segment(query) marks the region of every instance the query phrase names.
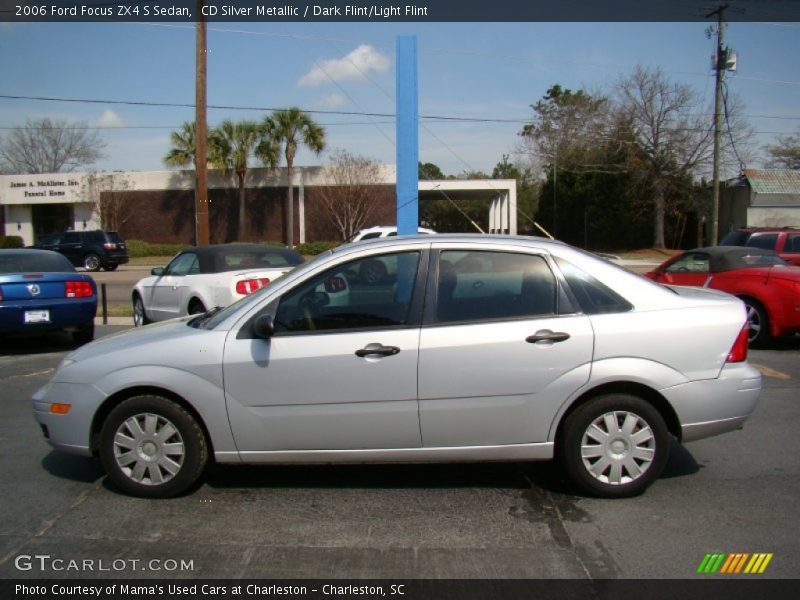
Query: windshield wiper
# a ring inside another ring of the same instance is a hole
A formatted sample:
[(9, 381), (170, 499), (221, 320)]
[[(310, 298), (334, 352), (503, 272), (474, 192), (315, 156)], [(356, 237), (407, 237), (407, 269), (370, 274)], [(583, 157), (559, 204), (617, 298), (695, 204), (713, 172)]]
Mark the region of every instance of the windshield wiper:
[(210, 318), (223, 309), (221, 306), (217, 306), (193, 319), (188, 322), (189, 325), (196, 328), (203, 328)]

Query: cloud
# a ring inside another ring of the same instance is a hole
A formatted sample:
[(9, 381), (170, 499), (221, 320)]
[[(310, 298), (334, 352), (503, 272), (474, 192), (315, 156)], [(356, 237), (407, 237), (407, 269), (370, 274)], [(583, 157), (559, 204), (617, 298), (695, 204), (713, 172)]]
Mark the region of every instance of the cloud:
[(319, 108), (331, 109), (340, 108), (347, 105), (348, 101), (344, 95), (338, 92), (334, 92), (324, 96), (316, 101), (314, 105)]
[(122, 118), (116, 113), (110, 109), (106, 109), (97, 120), (97, 125), (101, 127), (120, 127), (124, 126), (124, 122)]
[(332, 80), (337, 81), (356, 80), (363, 79), (370, 71), (385, 72), (389, 68), (391, 63), (390, 59), (369, 45), (361, 45), (343, 58), (317, 61), (310, 71), (301, 77), (298, 83), (302, 86), (312, 86), (330, 82)]

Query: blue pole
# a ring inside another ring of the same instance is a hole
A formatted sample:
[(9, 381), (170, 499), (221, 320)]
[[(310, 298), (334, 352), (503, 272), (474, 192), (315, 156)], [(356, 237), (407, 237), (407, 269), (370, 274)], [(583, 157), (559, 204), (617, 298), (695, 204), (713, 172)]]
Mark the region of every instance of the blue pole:
[(396, 47), (396, 139), (397, 184), (396, 182), (398, 235), (411, 235), (417, 233), (419, 221), (418, 202), (418, 89), (417, 66), (417, 45), (415, 36), (398, 36)]

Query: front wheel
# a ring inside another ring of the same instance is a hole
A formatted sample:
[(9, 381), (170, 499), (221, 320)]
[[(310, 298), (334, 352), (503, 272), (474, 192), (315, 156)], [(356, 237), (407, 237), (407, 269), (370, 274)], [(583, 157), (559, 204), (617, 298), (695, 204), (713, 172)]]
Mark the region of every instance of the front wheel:
[(593, 399), (579, 407), (565, 420), (558, 444), (558, 456), (571, 482), (582, 492), (599, 497), (627, 497), (641, 494), (661, 473), (668, 459), (669, 437), (666, 425), (660, 414), (651, 404), (636, 396), (625, 394), (608, 394)]
[(100, 436), (100, 458), (110, 480), (125, 493), (136, 496), (152, 498), (163, 498), (172, 497), (185, 491), (198, 480), (208, 460), (208, 450), (205, 436), (196, 419), (179, 404), (160, 396), (147, 395), (134, 397), (124, 401), (111, 411), (103, 425)]

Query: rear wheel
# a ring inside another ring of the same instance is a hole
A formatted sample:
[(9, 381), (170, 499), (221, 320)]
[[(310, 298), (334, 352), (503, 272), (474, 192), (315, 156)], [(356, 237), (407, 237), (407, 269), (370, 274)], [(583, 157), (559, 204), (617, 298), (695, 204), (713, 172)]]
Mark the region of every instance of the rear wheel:
[(103, 267), (107, 271), (115, 271), (118, 267), (120, 265), (116, 264), (109, 264)]
[(766, 344), (770, 337), (768, 317), (762, 304), (752, 298), (746, 297), (742, 299), (745, 304), (749, 329), (748, 334), (748, 340), (750, 345), (754, 347), (762, 346)]
[(571, 482), (582, 492), (601, 497), (626, 497), (640, 494), (661, 474), (668, 457), (669, 435), (663, 419), (659, 413), (651, 404), (636, 396), (624, 394), (607, 394), (593, 399), (578, 408), (565, 419), (558, 447), (559, 458)]
[(136, 293), (133, 298), (133, 318), (134, 326), (138, 327), (146, 325), (152, 322), (148, 318), (146, 314), (142, 298)]
[(187, 310), (189, 315), (204, 314), (207, 310), (201, 300), (196, 299), (192, 299), (189, 303)]
[(197, 420), (187, 411), (175, 402), (160, 396), (145, 395), (129, 398), (112, 410), (103, 425), (100, 436), (100, 457), (109, 478), (122, 491), (131, 495), (152, 498), (163, 498), (175, 496), (185, 491), (198, 480), (208, 460), (208, 451), (206, 438)]
[(94, 254), (88, 254), (84, 257), (83, 264), (84, 268), (89, 271), (95, 272), (99, 270), (101, 266), (100, 259), (98, 255)]

